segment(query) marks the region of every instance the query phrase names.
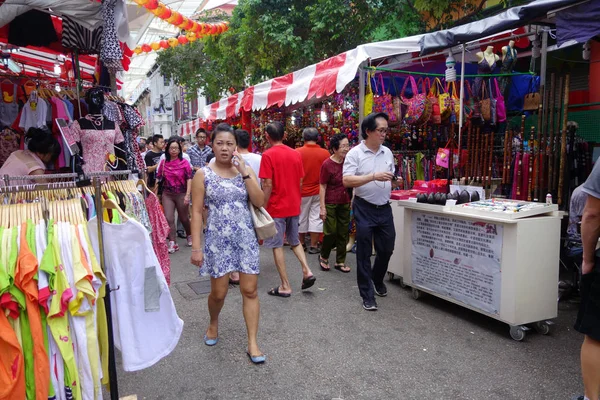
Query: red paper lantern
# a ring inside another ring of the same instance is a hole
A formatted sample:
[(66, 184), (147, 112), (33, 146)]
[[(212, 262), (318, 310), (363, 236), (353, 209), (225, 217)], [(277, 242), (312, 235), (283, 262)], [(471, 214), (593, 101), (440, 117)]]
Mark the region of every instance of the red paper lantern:
[(176, 26), (181, 24), (183, 21), (183, 16), (178, 12), (172, 12), (171, 16), (167, 20), (167, 22), (171, 24)]
[(211, 35), (215, 35), (217, 32), (217, 26), (215, 24), (211, 24), (210, 28), (210, 32), (209, 32)]
[(170, 17), (172, 13), (170, 8), (169, 8), (165, 5), (161, 3), (160, 3), (158, 7), (154, 10), (154, 14), (161, 19), (165, 20), (169, 18), (171, 18)]
[(179, 43), (183, 45), (188, 43), (188, 40), (185, 35), (182, 35), (177, 38), (177, 39)]
[(147, 44), (144, 44), (141, 46), (141, 50), (146, 53), (150, 52), (152, 50), (151, 46)]
[(196, 22), (192, 21), (192, 25), (190, 29), (189, 30), (196, 33), (199, 33), (201, 29), (200, 30), (200, 25)]
[(159, 43), (161, 48), (163, 49), (167, 49), (169, 46), (168, 42), (166, 41), (168, 40), (161, 40)]
[(158, 0), (148, 0), (143, 6), (149, 10), (155, 10), (159, 5), (159, 4)]
[(206, 33), (206, 30), (207, 24), (203, 23), (198, 23), (198, 29), (197, 33), (202, 34), (202, 35)]

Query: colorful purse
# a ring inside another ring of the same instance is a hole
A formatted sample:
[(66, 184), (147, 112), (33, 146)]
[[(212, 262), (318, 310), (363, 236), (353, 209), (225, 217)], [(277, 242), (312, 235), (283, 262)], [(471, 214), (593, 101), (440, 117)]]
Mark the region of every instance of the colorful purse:
[(505, 101), (499, 86), (497, 79), (494, 79), (494, 84), (496, 92), (495, 96), (496, 102), (496, 110), (497, 122), (500, 123), (505, 122), (507, 117), (506, 112), (506, 108)]
[(389, 118), (389, 123), (394, 123), (398, 121), (398, 118), (394, 111), (392, 97), (389, 93), (385, 93), (383, 79), (381, 74), (379, 75), (380, 81), (380, 89), (382, 94), (377, 96), (373, 96), (373, 112), (377, 113), (382, 112), (387, 114)]
[(460, 99), (456, 86), (456, 82), (450, 82), (448, 85), (447, 90), (447, 94), (448, 92), (450, 107), (449, 105), (451, 115), (453, 111), (456, 117), (457, 116), (458, 116), (460, 112)]
[[(438, 88), (436, 85), (432, 86), (430, 84), (430, 88), (427, 95), (432, 107), (432, 111), (430, 121), (433, 124), (437, 124), (437, 125), (441, 124), (442, 120), (440, 109)], [(429, 78), (426, 78), (425, 82), (429, 82)]]
[[(406, 103), (408, 107), (405, 117), (405, 122), (410, 125), (423, 125), (430, 119), (432, 110), (431, 103), (427, 98), (425, 93), (419, 93), (415, 79), (411, 76), (409, 76), (404, 83), (401, 96), (404, 103)], [(405, 97), (404, 93), (409, 80), (410, 80), (413, 95), (410, 99)]]

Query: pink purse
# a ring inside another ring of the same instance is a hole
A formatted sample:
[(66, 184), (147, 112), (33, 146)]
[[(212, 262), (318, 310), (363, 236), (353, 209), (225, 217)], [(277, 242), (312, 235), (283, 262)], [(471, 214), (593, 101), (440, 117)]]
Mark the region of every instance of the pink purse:
[(496, 109), (497, 121), (498, 123), (505, 122), (507, 118), (505, 101), (499, 86), (497, 79), (494, 78), (494, 84), (496, 92), (495, 98), (496, 100)]
[[(431, 117), (432, 109), (431, 103), (427, 97), (424, 90), (423, 93), (419, 93), (415, 79), (410, 75), (405, 81), (401, 94), (402, 101), (408, 106), (407, 112), (404, 119), (407, 124), (412, 125), (423, 125), (429, 121)], [(410, 79), (413, 96), (411, 98), (407, 98), (404, 96), (405, 90)]]

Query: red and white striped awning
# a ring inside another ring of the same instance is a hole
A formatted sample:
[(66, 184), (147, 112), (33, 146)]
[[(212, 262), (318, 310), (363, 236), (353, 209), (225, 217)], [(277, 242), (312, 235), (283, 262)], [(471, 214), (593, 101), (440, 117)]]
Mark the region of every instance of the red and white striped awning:
[(194, 135), (196, 131), (196, 130), (200, 128), (203, 120), (199, 118), (192, 120), (182, 124), (178, 126), (177, 132), (179, 136)]
[(287, 106), (315, 98), (321, 98), (343, 90), (355, 77), (361, 63), (365, 61), (420, 51), (419, 41), (422, 35), (418, 35), (410, 37), (361, 45), (356, 48), (286, 75), (263, 82), (205, 107), (204, 114), (208, 120), (225, 119), (237, 116), (241, 110), (250, 111), (256, 111), (268, 108), (274, 105), (281, 106)]

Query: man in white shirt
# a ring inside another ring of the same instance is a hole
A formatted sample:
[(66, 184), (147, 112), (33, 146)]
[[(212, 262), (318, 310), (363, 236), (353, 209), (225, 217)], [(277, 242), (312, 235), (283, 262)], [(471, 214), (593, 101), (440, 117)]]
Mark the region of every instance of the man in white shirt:
[(237, 139), (237, 144), (238, 152), (242, 157), (246, 163), (246, 164), (250, 166), (257, 176), (260, 170), (260, 165), (262, 157), (258, 154), (252, 153), (249, 151), (250, 145), (250, 136), (247, 130), (240, 129), (236, 129), (234, 133)]
[[(373, 113), (365, 117), (361, 125), (361, 134), (364, 140), (349, 151), (345, 159), (343, 169), (343, 183), (345, 187), (354, 188), (353, 211), (356, 224), (357, 264), (357, 278), (360, 294), (363, 300), (363, 309), (370, 311), (376, 311), (378, 307), (373, 294), (383, 297), (387, 295), (387, 289), (383, 281), (387, 271), (390, 258), (394, 250), (395, 230), (390, 202), (391, 191), (395, 170), (393, 154), (383, 143), (389, 130), (388, 125), (388, 115), (384, 113)], [(372, 245), (374, 241), (376, 256), (373, 266), (371, 265)]]

